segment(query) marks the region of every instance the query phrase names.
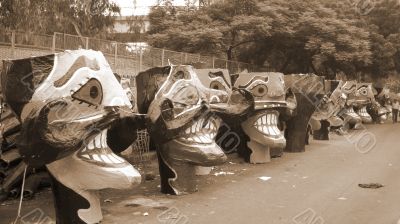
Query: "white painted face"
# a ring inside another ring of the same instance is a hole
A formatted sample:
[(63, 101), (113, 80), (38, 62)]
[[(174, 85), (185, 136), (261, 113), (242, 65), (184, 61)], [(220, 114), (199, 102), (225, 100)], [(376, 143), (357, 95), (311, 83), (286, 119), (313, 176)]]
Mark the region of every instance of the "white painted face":
[[(54, 100), (71, 97), (86, 104), (93, 106), (112, 107), (120, 107), (124, 106), (132, 108), (131, 104), (123, 89), (118, 81), (115, 77), (107, 61), (101, 52), (89, 50), (78, 50), (74, 51), (68, 51), (56, 54), (54, 60), (54, 66), (51, 72), (39, 87), (35, 91), (31, 100), (32, 103), (39, 102), (44, 100), (48, 102)], [(24, 120), (30, 111), (28, 105), (21, 115), (21, 119)]]
[(44, 81), (35, 89), (31, 101), (24, 106), (21, 116), (21, 120), (26, 123), (37, 120), (37, 117), (43, 118), (43, 126), (36, 132), (44, 133), (40, 138), (42, 145), (46, 145), (49, 150), (68, 150), (68, 154), (53, 161), (47, 165), (49, 172), (61, 183), (86, 199), (90, 204), (90, 208), (79, 210), (78, 215), (85, 223), (98, 223), (102, 218), (99, 200), (94, 191), (107, 188), (128, 189), (140, 183), (141, 179), (139, 172), (130, 164), (122, 158), (113, 153), (107, 144), (107, 127), (120, 115), (119, 111), (125, 109), (128, 113), (132, 107), (125, 92), (111, 70), (104, 56), (99, 52), (88, 50), (79, 50), (60, 53), (55, 55), (53, 68)]

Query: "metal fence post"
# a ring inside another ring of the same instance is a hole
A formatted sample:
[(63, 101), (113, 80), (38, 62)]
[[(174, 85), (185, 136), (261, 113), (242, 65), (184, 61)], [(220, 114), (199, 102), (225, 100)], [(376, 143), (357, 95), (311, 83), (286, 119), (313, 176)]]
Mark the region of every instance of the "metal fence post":
[(11, 56), (13, 60), (15, 57), (15, 31), (12, 31), (11, 34)]
[(161, 65), (163, 68), (164, 64), (165, 50), (166, 49), (162, 49), (161, 56)]
[(55, 53), (56, 45), (56, 33), (53, 33), (52, 42), (52, 53)]
[(67, 49), (66, 48), (66, 36), (64, 32), (63, 34), (63, 50)]
[(85, 49), (89, 49), (89, 37), (86, 37)]
[(142, 61), (143, 57), (142, 52), (142, 48), (140, 45), (139, 52), (140, 50), (139, 64), (139, 72), (143, 71), (142, 70)]
[(114, 47), (114, 66), (116, 70), (117, 68), (117, 64), (118, 50), (118, 42), (114, 42), (115, 46)]

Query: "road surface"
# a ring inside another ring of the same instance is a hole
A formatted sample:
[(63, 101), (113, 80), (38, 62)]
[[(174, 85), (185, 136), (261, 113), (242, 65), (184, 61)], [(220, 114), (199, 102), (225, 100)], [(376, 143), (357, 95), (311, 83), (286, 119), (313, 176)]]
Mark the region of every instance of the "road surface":
[[(165, 223), (172, 224), (195, 223), (227, 223), (231, 224), (254, 223), (278, 224), (282, 223), (305, 224), (320, 224), (324, 223), (341, 224), (397, 224), (400, 218), (400, 124), (393, 125), (388, 123), (381, 125), (369, 125), (366, 130), (354, 132), (359, 133), (366, 133), (376, 138), (376, 145), (367, 153), (362, 153), (355, 146), (355, 137), (345, 137), (331, 134), (331, 141), (311, 141), (311, 145), (307, 146), (306, 153), (286, 154), (281, 158), (273, 159), (271, 163), (258, 165), (244, 164), (240, 159), (231, 154), (229, 163), (212, 171), (222, 175), (214, 176), (200, 177), (200, 191), (190, 195), (176, 197), (159, 193), (159, 177), (152, 181), (147, 181), (134, 191), (122, 191), (108, 190), (101, 193), (103, 203), (104, 223)], [(26, 219), (35, 220), (54, 219), (54, 212), (52, 208), (51, 191), (45, 191), (32, 200), (23, 203), (22, 215)], [(14, 219), (17, 212), (18, 201), (8, 201), (0, 207), (0, 223), (9, 223)], [(373, 189), (360, 188), (358, 184), (381, 183), (383, 188)], [(259, 178), (266, 177), (267, 181)], [(154, 163), (152, 169), (156, 169)]]

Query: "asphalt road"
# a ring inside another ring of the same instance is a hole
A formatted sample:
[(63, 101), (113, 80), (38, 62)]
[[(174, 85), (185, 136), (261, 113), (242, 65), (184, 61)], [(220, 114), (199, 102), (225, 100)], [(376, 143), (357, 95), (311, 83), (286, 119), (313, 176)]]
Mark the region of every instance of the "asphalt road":
[[(306, 153), (286, 154), (281, 158), (273, 159), (271, 163), (259, 165), (246, 164), (234, 156), (230, 156), (230, 163), (216, 169), (211, 173), (222, 173), (218, 176), (212, 175), (200, 178), (200, 191), (190, 195), (176, 197), (160, 194), (158, 186), (159, 177), (152, 181), (147, 181), (132, 192), (110, 190), (102, 193), (104, 219), (103, 223), (165, 223), (172, 224), (195, 223), (231, 223), (259, 223), (272, 224), (276, 223), (311, 224), (397, 224), (400, 216), (400, 124), (368, 125), (366, 130), (351, 133), (366, 133), (376, 139), (376, 143), (368, 153), (362, 152), (355, 147), (356, 143), (361, 146), (366, 142), (358, 141), (358, 137), (345, 137), (331, 134), (331, 141), (311, 141), (311, 145), (307, 146)], [(53, 219), (54, 215), (51, 198), (51, 192), (47, 191), (37, 196), (34, 200), (25, 202), (22, 212), (23, 216), (32, 211), (41, 211), (42, 221), (46, 217)], [(0, 207), (0, 223), (9, 223), (16, 215), (17, 201), (9, 201)], [(384, 186), (378, 189), (365, 189), (357, 185), (369, 183), (378, 183)], [(266, 181), (259, 179), (259, 177), (272, 177)]]

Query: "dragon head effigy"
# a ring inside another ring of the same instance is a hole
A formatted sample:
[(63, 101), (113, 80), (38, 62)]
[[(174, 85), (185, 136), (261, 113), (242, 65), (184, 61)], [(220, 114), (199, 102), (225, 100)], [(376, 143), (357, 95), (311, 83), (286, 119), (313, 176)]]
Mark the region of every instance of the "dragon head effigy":
[(316, 110), (311, 117), (310, 124), (317, 124), (315, 125), (311, 125), (314, 139), (319, 140), (329, 140), (329, 128), (337, 130), (343, 126), (343, 121), (338, 115), (338, 114), (344, 106), (346, 102), (347, 96), (341, 91), (341, 87), (343, 84), (343, 82), (339, 80), (325, 80), (325, 92), (327, 93), (322, 99)]
[[(137, 86), (137, 100), (139, 112), (147, 114), (149, 122), (149, 132), (156, 144), (161, 178), (161, 189), (162, 193), (177, 194), (191, 193), (197, 190), (195, 179), (195, 169), (199, 166), (208, 167), (223, 164), (227, 157), (215, 141), (220, 122), (217, 113), (229, 113), (238, 109), (234, 106), (230, 106), (232, 102), (229, 93), (220, 86), (213, 88), (203, 85), (192, 66), (180, 65), (153, 68), (138, 74), (136, 78)], [(222, 77), (214, 77), (213, 85), (223, 85), (223, 81), (216, 83)]]
[(374, 83), (376, 84), (372, 87), (374, 91), (374, 98), (371, 103), (367, 108), (368, 113), (371, 114), (373, 121), (378, 123), (382, 123), (386, 120), (388, 119), (388, 115), (390, 114), (391, 110), (390, 105), (389, 107), (390, 97), (390, 89), (384, 86), (382, 86), (378, 83)]
[(241, 127), (248, 138), (247, 147), (241, 148), (239, 152), (245, 160), (251, 163), (264, 163), (270, 161), (270, 149), (273, 148), (283, 149), (286, 145), (286, 141), (282, 131), (282, 127), (280, 123), (280, 115), (284, 116), (288, 113), (291, 114), (296, 106), (296, 101), (294, 95), (289, 92), (286, 88), (283, 73), (250, 73), (244, 72), (239, 74), (234, 84), (235, 88), (241, 89), (251, 93), (254, 99), (254, 105), (251, 111), (246, 115), (246, 119), (241, 123)]
[(305, 151), (305, 146), (308, 141), (309, 130), (309, 123), (312, 115), (321, 101), (321, 100), (325, 94), (324, 77), (317, 76), (313, 74), (293, 74), (291, 75), (285, 75), (285, 82), (288, 87), (292, 90), (295, 95), (297, 102), (296, 115), (289, 118), (286, 123), (287, 127), (285, 132), (285, 136), (287, 141), (285, 151), (290, 152), (301, 152)]
[(127, 161), (113, 153), (109, 145), (110, 137), (107, 129), (117, 120), (126, 115), (131, 115), (131, 105), (121, 86), (115, 77), (102, 53), (89, 50), (77, 50), (30, 58), (8, 61), (4, 61), (4, 69), (2, 73), (2, 89), (5, 99), (21, 122), (21, 131), (19, 137), (18, 145), (26, 163), (31, 166), (39, 166), (46, 165), (53, 180), (53, 189), (55, 200), (57, 223), (98, 223), (102, 218), (100, 203), (96, 191), (101, 189), (110, 188), (126, 189), (137, 185), (141, 180), (140, 174)]
[(356, 88), (356, 90), (351, 94), (350, 95), (348, 100), (353, 101), (353, 105), (357, 114), (361, 117), (363, 123), (371, 123), (372, 119), (371, 115), (367, 112), (367, 106), (374, 102), (374, 95), (371, 83), (357, 83)]
[(344, 121), (344, 126), (346, 129), (350, 128), (354, 128), (358, 129), (360, 126), (362, 122), (362, 118), (354, 111), (354, 106), (357, 105), (355, 97), (357, 89), (357, 82), (353, 80), (351, 81), (346, 81), (341, 88), (342, 92), (347, 95), (347, 100), (345, 105), (343, 109), (339, 113), (339, 114), (342, 118)]

